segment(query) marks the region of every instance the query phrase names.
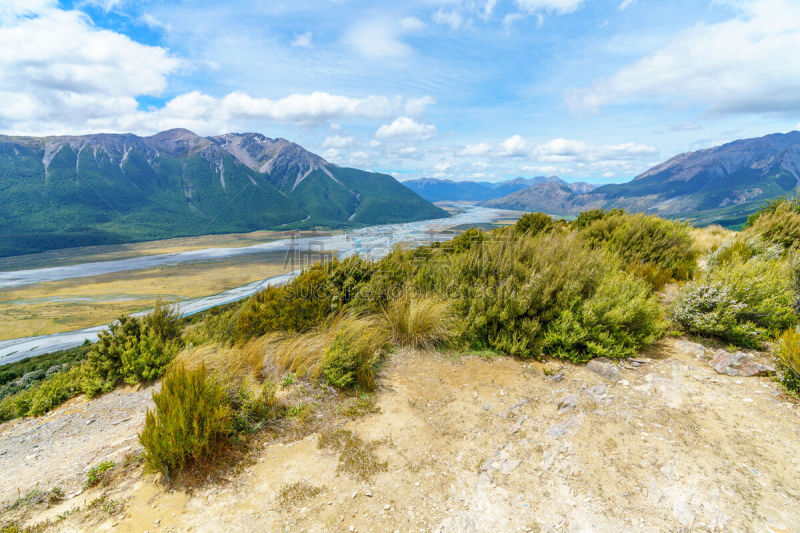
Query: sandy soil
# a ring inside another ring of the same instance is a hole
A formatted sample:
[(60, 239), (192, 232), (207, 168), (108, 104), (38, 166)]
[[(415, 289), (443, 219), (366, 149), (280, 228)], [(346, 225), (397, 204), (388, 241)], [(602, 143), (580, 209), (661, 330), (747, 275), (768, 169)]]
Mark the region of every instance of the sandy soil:
[[(374, 442), (377, 458), (387, 461), (387, 470), (364, 482), (337, 471), (338, 455), (318, 448), (316, 434), (291, 444), (265, 443), (252, 462), (225, 483), (208, 485), (189, 493), (168, 490), (139, 469), (107, 487), (98, 488), (26, 515), (27, 524), (50, 518), (100, 497), (119, 503), (119, 511), (75, 511), (50, 529), (61, 531), (607, 531), (753, 531), (800, 532), (800, 422), (797, 409), (768, 378), (736, 378), (716, 374), (707, 363), (677, 349), (674, 340), (667, 339), (637, 365), (623, 364), (620, 381), (610, 381), (584, 367), (564, 365), (562, 381), (544, 375), (543, 365), (504, 358), (485, 360), (472, 355), (458, 359), (402, 351), (393, 355), (384, 372), (378, 397), (379, 412), (353, 420), (345, 426), (367, 442)], [(80, 417), (98, 417), (100, 399), (77, 411), (76, 426), (83, 427), (84, 442), (53, 437), (58, 454), (40, 452), (35, 469), (19, 467), (25, 456), (9, 448), (9, 431), (34, 441), (45, 420), (26, 420), (0, 430), (0, 470), (16, 472), (10, 485), (29, 486), (34, 479), (46, 480), (51, 470), (78, 463), (82, 477), (85, 466), (103, 455), (82, 447), (99, 440), (119, 451), (131, 445), (119, 440), (135, 434), (136, 423), (114, 431), (114, 439), (96, 423), (80, 426)], [(280, 505), (280, 489), (299, 481), (322, 490), (317, 495)], [(72, 404), (53, 413), (46, 421), (53, 425), (76, 413)], [(54, 477), (68, 484), (69, 476), (62, 472)]]

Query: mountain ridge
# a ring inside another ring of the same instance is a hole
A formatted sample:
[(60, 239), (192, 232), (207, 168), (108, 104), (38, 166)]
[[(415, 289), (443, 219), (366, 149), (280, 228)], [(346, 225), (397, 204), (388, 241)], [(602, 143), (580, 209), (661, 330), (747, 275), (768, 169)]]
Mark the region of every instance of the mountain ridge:
[(264, 229), (335, 228), (380, 223), (393, 223), (448, 216), (446, 212), (421, 198), (388, 175), (340, 167), (286, 139), (270, 138), (258, 133), (231, 133), (205, 138), (181, 127), (144, 137), (128, 133), (29, 137), (0, 135), (0, 216), (5, 223), (0, 235), (0, 257), (75, 246), (129, 242), (216, 233), (244, 232)]
[(719, 146), (679, 154), (647, 170), (626, 183), (605, 185), (585, 193), (570, 193), (563, 191), (551, 196), (545, 185), (540, 184), (482, 203), (489, 207), (543, 211), (551, 214), (574, 215), (587, 209), (620, 207), (632, 211), (645, 212), (665, 217), (685, 219), (699, 225), (717, 223), (732, 227), (740, 226), (768, 200), (791, 193), (800, 183), (800, 131), (770, 134), (762, 137), (736, 140)]
[(575, 182), (569, 183), (557, 176), (538, 176), (531, 178), (518, 177), (514, 179), (498, 182), (461, 181), (431, 178), (422, 178), (401, 182), (407, 187), (429, 201), (484, 201), (499, 198), (534, 185), (549, 183), (558, 183), (569, 187), (575, 191), (591, 191), (596, 186), (583, 182)]

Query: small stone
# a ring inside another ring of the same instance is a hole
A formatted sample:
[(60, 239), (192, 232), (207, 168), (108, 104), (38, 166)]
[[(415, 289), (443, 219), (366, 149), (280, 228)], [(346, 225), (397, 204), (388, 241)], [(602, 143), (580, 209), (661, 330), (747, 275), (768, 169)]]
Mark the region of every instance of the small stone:
[(90, 419), (86, 421), (86, 424), (87, 426), (95, 422), (95, 420), (94, 419)]
[(555, 382), (560, 382), (564, 380), (564, 374), (563, 370), (562, 370), (550, 376), (549, 379)]
[(357, 497), (358, 493), (358, 491), (357, 491), (353, 492), (353, 493), (351, 497), (351, 499), (355, 499)]
[(372, 497), (373, 495), (373, 494), (372, 490), (368, 489), (365, 491), (365, 495), (368, 497)]
[(577, 406), (578, 400), (578, 396), (574, 394), (570, 394), (561, 399), (557, 406), (559, 414), (561, 413), (575, 409)]
[(389, 504), (385, 504), (383, 507), (384, 510), (388, 510), (390, 509), (390, 505)]
[(706, 350), (704, 346), (697, 343), (684, 340), (677, 340), (674, 344), (675, 348), (683, 352), (693, 355), (696, 359), (701, 360), (707, 360), (711, 358), (710, 356), (706, 355)]
[(620, 377), (619, 371), (616, 365), (606, 358), (597, 358), (590, 361), (587, 365), (587, 369), (598, 374), (611, 381), (618, 381)]
[(160, 519), (158, 519), (154, 520), (153, 524), (157, 526), (159, 525), (161, 521)]
[(488, 403), (484, 403), (482, 407), (484, 409), (482, 410), (488, 411), (490, 409), (490, 405)]
[(349, 526), (349, 531), (352, 532), (354, 532), (355, 531), (355, 527), (352, 525)]

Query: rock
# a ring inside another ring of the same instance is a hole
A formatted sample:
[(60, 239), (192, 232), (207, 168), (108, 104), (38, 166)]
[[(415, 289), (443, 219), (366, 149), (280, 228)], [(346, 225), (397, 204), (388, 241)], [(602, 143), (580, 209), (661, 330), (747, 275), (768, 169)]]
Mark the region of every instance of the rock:
[(765, 365), (758, 363), (752, 354), (741, 352), (737, 352), (732, 354), (724, 350), (717, 350), (715, 354), (715, 358), (709, 363), (717, 373), (733, 376), (741, 376), (745, 377), (756, 376), (765, 376), (774, 374), (775, 368), (771, 366)]
[(589, 388), (585, 392), (586, 396), (597, 404), (607, 404), (611, 403), (611, 400), (606, 394), (608, 388), (607, 384), (603, 383), (599, 383)]
[(488, 403), (484, 403), (482, 407), (484, 409), (482, 410), (488, 411), (490, 409), (490, 405)]
[(89, 425), (95, 422), (95, 420), (94, 419), (90, 419), (86, 421), (86, 425)]
[(365, 495), (368, 497), (372, 497), (373, 495), (373, 494), (372, 490), (368, 489), (365, 491)]
[(527, 417), (522, 416), (524, 417), (520, 417), (518, 421), (511, 427), (510, 432), (512, 434), (514, 434), (519, 431), (523, 423)]
[(689, 354), (700, 360), (706, 360), (711, 359), (711, 356), (706, 354), (706, 349), (702, 344), (684, 340), (677, 340), (674, 345), (676, 349)]
[(587, 369), (600, 375), (607, 379), (614, 381), (619, 380), (620, 376), (619, 370), (615, 364), (606, 358), (597, 358), (590, 361), (587, 365)]
[(582, 424), (583, 420), (583, 415), (579, 414), (570, 418), (566, 421), (552, 426), (547, 430), (547, 434), (556, 439), (562, 436), (571, 429), (578, 427)]
[(563, 370), (552, 375), (547, 378), (555, 382), (560, 382), (564, 380), (564, 374)]
[(575, 409), (577, 406), (578, 400), (578, 396), (574, 394), (570, 394), (561, 399), (558, 405), (558, 412), (561, 413)]

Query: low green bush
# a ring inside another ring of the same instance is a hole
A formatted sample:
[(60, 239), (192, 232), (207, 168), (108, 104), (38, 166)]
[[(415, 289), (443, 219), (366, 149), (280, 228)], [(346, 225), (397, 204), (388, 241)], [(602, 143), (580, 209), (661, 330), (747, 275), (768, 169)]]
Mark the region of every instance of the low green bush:
[(233, 430), (233, 414), (224, 388), (208, 375), (204, 365), (191, 371), (180, 365), (170, 370), (163, 379), (161, 391), (153, 393), (154, 409), (147, 411), (145, 425), (138, 438), (145, 451), (145, 461), (148, 468), (170, 476), (189, 468), (202, 467), (220, 454), (230, 440)]
[(83, 393), (83, 384), (85, 371), (84, 364), (78, 363), (66, 370), (56, 373), (27, 389), (6, 397), (0, 400), (0, 422), (26, 416), (41, 416), (69, 399)]
[(775, 259), (766, 259), (756, 256), (746, 260), (735, 254), (725, 261), (717, 263), (698, 278), (682, 287), (671, 307), (671, 315), (675, 323), (688, 333), (712, 337), (747, 348), (758, 348), (781, 331), (797, 324), (791, 262), (785, 258)]
[(254, 295), (246, 301), (238, 315), (235, 335), (236, 341), (244, 341), (261, 336), (270, 331), (302, 332), (311, 329), (331, 313), (331, 296), (327, 273), (320, 265), (307, 269), (285, 286), (272, 286)]
[(172, 307), (164, 305), (158, 300), (153, 312), (141, 318), (123, 316), (109, 326), (109, 330), (100, 333), (98, 342), (93, 345), (88, 356), (84, 389), (89, 397), (113, 390), (121, 381), (131, 384), (152, 380), (161, 376), (182, 345), (180, 321), (176, 311)]
[(515, 232), (534, 236), (550, 230), (556, 226), (556, 222), (548, 215), (540, 212), (534, 213), (526, 213), (519, 218), (515, 224), (514, 228)]
[(767, 206), (753, 221), (748, 231), (760, 235), (768, 241), (779, 244), (785, 248), (789, 248), (800, 243), (800, 197), (795, 197), (791, 199), (782, 199)]
[(324, 354), (322, 365), (322, 375), (332, 385), (339, 388), (359, 387), (365, 390), (374, 390), (376, 377), (380, 358), (388, 343), (388, 335), (381, 324), (363, 319), (355, 319), (349, 318), (341, 321), (330, 345)]
[[(638, 214), (627, 214), (620, 211), (613, 213), (606, 213), (600, 217), (588, 216), (579, 224), (573, 223), (572, 227), (579, 229), (579, 233), (594, 246), (604, 246), (620, 257), (626, 264), (651, 265), (665, 272), (672, 278), (679, 280), (689, 279), (696, 268), (696, 251), (687, 224), (666, 220), (653, 216)], [(652, 281), (660, 276), (649, 276)]]
[(796, 329), (791, 329), (782, 333), (777, 340), (775, 347), (775, 360), (777, 371), (777, 379), (791, 395), (800, 395), (800, 332)]

